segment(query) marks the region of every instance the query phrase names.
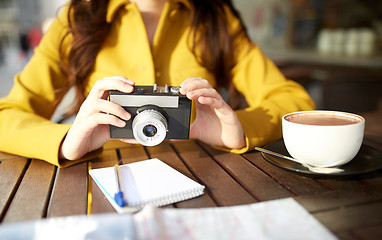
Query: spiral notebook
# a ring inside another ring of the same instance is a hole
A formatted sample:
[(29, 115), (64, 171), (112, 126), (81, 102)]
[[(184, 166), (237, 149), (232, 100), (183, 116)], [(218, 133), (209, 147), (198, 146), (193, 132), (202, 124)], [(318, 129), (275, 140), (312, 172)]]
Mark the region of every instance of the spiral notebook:
[(162, 206), (193, 198), (202, 195), (205, 187), (197, 182), (191, 179), (158, 159), (155, 158), (120, 166), (121, 182), (121, 187), (128, 207), (121, 207), (115, 202), (114, 195), (118, 190), (118, 186), (116, 181), (114, 168), (111, 167), (89, 170), (89, 173), (111, 204), (119, 213), (135, 211), (148, 204), (156, 206)]

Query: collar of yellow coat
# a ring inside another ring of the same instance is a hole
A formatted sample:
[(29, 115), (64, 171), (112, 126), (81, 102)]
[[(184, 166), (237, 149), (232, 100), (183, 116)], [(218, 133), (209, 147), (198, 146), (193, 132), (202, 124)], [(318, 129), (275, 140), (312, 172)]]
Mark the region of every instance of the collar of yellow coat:
[[(108, 8), (107, 13), (106, 20), (108, 23), (112, 22), (116, 14), (120, 8), (126, 5), (131, 4), (133, 3), (128, 0), (110, 0), (108, 4)], [(172, 2), (176, 3), (180, 3), (187, 7), (188, 8), (190, 8), (190, 4), (188, 0), (169, 0)]]

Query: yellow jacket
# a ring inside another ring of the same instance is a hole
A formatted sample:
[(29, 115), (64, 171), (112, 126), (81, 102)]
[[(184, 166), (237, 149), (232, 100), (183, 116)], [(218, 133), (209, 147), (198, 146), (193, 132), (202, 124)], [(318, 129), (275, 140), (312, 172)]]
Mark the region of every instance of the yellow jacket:
[[(86, 97), (95, 82), (105, 77), (122, 75), (134, 80), (137, 85), (148, 85), (159, 84), (179, 85), (186, 79), (192, 77), (201, 77), (210, 81), (211, 85), (216, 86), (214, 76), (199, 64), (189, 48), (187, 38), (189, 30), (187, 13), (177, 8), (175, 2), (184, 0), (175, 0), (166, 4), (158, 25), (151, 48), (149, 44), (142, 19), (135, 3), (124, 0), (110, 0), (107, 13), (107, 21), (112, 23), (111, 32), (96, 59), (94, 71), (85, 84), (85, 95)], [(23, 71), (14, 77), (14, 86), (8, 96), (0, 100), (0, 151), (7, 152), (27, 157), (41, 159), (62, 167), (76, 163), (79, 161), (67, 161), (58, 159), (59, 146), (70, 126), (51, 122), (50, 119), (57, 106), (55, 102), (63, 97), (55, 89), (65, 86), (67, 79), (60, 69), (59, 46), (60, 41), (66, 30), (67, 7), (51, 26), (36, 49), (34, 55)], [(304, 89), (296, 83), (285, 79), (273, 63), (264, 56), (259, 48), (255, 47), (248, 53), (249, 44), (245, 41), (232, 51), (238, 55), (239, 62), (233, 69), (233, 80), (236, 87), (245, 97), (249, 107), (236, 112), (245, 132), (247, 144), (246, 148), (227, 150), (237, 153), (243, 153), (253, 149), (255, 145), (262, 145), (281, 138), (281, 116), (289, 112), (314, 108), (314, 104)], [(236, 27), (238, 22), (231, 14), (229, 21), (231, 29)], [(80, 161), (88, 160), (86, 156)]]

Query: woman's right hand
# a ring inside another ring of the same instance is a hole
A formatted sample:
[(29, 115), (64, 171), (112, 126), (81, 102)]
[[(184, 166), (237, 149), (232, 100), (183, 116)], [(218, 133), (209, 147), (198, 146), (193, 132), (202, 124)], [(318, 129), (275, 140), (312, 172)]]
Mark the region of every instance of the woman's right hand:
[(79, 159), (87, 153), (102, 147), (106, 143), (110, 140), (109, 125), (113, 125), (119, 127), (124, 127), (126, 123), (122, 120), (129, 120), (132, 116), (120, 106), (107, 100), (108, 94), (110, 90), (118, 90), (122, 92), (129, 93), (133, 91), (134, 82), (133, 81), (121, 76), (117, 76), (113, 77), (108, 77), (97, 81), (94, 85), (88, 96), (81, 106), (72, 126), (69, 130), (60, 147), (59, 157), (62, 159), (75, 160)]

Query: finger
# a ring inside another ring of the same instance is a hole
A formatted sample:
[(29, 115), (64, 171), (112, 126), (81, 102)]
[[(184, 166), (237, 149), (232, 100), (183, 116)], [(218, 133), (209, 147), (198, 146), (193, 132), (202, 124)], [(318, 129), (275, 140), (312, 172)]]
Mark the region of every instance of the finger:
[(119, 77), (108, 77), (110, 78), (105, 78), (101, 80), (96, 81), (96, 82), (93, 87), (89, 94), (89, 97), (99, 98), (103, 97), (106, 91), (113, 90), (119, 90), (119, 91), (128, 93), (132, 92), (134, 88), (132, 84), (130, 84), (130, 81), (126, 81), (123, 79)]
[(213, 88), (205, 88), (201, 89), (197, 89), (189, 92), (188, 91), (186, 95), (189, 99), (194, 100), (198, 99), (198, 98), (203, 96), (204, 97), (215, 98), (220, 101), (224, 101), (219, 93)]
[(133, 139), (117, 139), (119, 140), (126, 143), (135, 144), (139, 144), (139, 142), (137, 140)]
[(228, 105), (221, 96), (215, 89), (211, 88), (209, 89), (200, 89), (187, 93), (187, 97), (192, 100), (197, 100), (200, 104), (209, 106), (218, 110), (221, 114), (225, 115), (227, 114), (231, 114), (233, 110)]
[(207, 97), (202, 96), (198, 98), (198, 102), (201, 104), (206, 105), (208, 105), (215, 108), (220, 108), (222, 104), (215, 98), (209, 97)]
[(119, 105), (109, 101), (101, 99), (98, 99), (97, 102), (96, 107), (97, 105), (97, 112), (100, 112), (112, 114), (121, 118), (125, 120), (129, 120), (131, 118), (131, 114), (126, 111), (125, 110), (124, 108)]
[(189, 78), (182, 82), (180, 86), (183, 88), (192, 89), (208, 87), (211, 87), (210, 82), (209, 84), (208, 80), (199, 77), (197, 78)]
[(203, 105), (206, 106), (208, 106), (216, 110), (218, 110), (216, 111), (221, 113), (219, 114), (225, 115), (230, 114), (233, 110), (224, 102), (220, 101), (215, 98), (205, 97), (199, 97), (198, 102)]
[(101, 113), (97, 113), (95, 114), (94, 114), (90, 117), (89, 126), (90, 127), (94, 128), (98, 126), (99, 125), (112, 125), (118, 127), (124, 127), (126, 124), (126, 122), (113, 115)]
[(108, 80), (109, 79), (118, 79), (127, 83), (131, 85), (135, 85), (135, 82), (134, 81), (123, 76), (114, 76), (110, 77), (105, 77), (104, 79)]
[(184, 82), (180, 84), (181, 88), (180, 90), (182, 94), (186, 94), (187, 92), (192, 91), (196, 89), (205, 88), (212, 88), (211, 84), (205, 79), (199, 78), (189, 78), (184, 81)]
[(168, 139), (172, 142), (182, 142), (183, 140), (183, 142), (188, 140), (186, 139)]
[[(126, 83), (132, 85), (130, 86), (134, 86), (135, 84), (135, 82), (123, 76), (114, 76), (112, 77), (106, 77), (102, 80), (111, 80), (118, 79), (125, 82)], [(101, 97), (103, 99), (107, 99), (108, 95), (109, 95), (109, 91), (104, 91), (104, 92)]]

